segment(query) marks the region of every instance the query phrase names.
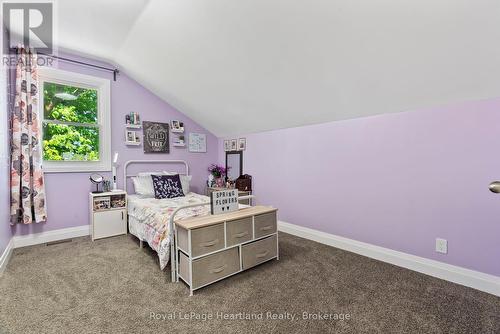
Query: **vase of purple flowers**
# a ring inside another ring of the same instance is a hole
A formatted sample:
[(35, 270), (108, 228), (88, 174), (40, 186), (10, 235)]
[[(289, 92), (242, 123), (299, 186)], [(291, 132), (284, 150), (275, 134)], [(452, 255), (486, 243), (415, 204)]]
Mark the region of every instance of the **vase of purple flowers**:
[(214, 164), (212, 164), (208, 169), (208, 170), (214, 178), (215, 180), (215, 185), (218, 187), (223, 187), (224, 185), (224, 178), (226, 175), (227, 170), (225, 167)]

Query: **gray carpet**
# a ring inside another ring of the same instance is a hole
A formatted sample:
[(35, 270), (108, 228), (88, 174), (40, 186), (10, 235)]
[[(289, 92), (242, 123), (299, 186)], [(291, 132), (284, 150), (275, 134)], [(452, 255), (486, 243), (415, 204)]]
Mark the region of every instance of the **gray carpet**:
[[(171, 284), (167, 272), (160, 272), (156, 256), (148, 247), (139, 250), (137, 240), (129, 235), (92, 242), (89, 238), (79, 238), (70, 243), (49, 246), (41, 245), (15, 250), (8, 267), (0, 282), (0, 333), (247, 333), (251, 332), (276, 333), (500, 333), (500, 298), (494, 296), (340, 250), (285, 234), (280, 234), (281, 261), (273, 261), (200, 290), (192, 297), (188, 297), (188, 289), (183, 283)], [(167, 319), (175, 312), (208, 317), (213, 319), (180, 319), (177, 313), (174, 320)], [(277, 317), (286, 312), (295, 315), (296, 319), (269, 319), (267, 312)], [(234, 319), (220, 320), (218, 316), (232, 317), (253, 316), (254, 320)], [(331, 319), (318, 319), (317, 313), (330, 314)], [(311, 319), (302, 319), (303, 312), (311, 313)]]

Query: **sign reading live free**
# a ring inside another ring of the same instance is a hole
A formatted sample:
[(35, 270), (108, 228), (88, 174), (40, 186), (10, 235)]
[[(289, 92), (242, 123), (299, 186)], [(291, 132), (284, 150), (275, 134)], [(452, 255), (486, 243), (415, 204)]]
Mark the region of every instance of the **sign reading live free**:
[(237, 211), (239, 207), (238, 204), (238, 189), (230, 189), (228, 190), (215, 191), (211, 193), (211, 214), (215, 215), (216, 214), (226, 213), (230, 212)]

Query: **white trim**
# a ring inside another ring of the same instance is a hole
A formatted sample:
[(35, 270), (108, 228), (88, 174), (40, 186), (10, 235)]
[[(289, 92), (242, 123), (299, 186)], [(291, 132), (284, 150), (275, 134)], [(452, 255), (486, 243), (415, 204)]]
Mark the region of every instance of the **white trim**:
[(17, 248), (35, 245), (50, 242), (67, 239), (79, 237), (86, 236), (90, 235), (90, 225), (85, 225), (83, 226), (73, 227), (32, 234), (19, 236), (14, 236), (13, 239), (14, 248)]
[(320, 231), (288, 223), (282, 221), (278, 221), (278, 229), (283, 232), (331, 246), (345, 250), (388, 263), (452, 282), (479, 290), (498, 296), (500, 296), (500, 277), (487, 274), (457, 266), (401, 252), (378, 246), (346, 238)]
[[(45, 173), (56, 172), (82, 172), (111, 171), (111, 111), (110, 80), (78, 73), (60, 70), (55, 68), (41, 67), (39, 70), (39, 83), (40, 87), (39, 92), (43, 92), (43, 85), (45, 81), (61, 84), (94, 89), (98, 90), (98, 116), (100, 161), (67, 161), (61, 162), (47, 161), (43, 161), (43, 168)], [(43, 94), (39, 94), (39, 106), (40, 122), (43, 123), (43, 106), (44, 108)], [(42, 123), (40, 127), (42, 130)]]
[(2, 275), (6, 268), (8, 264), (10, 258), (12, 254), (12, 252), (14, 248), (14, 241), (12, 237), (0, 258), (0, 276)]

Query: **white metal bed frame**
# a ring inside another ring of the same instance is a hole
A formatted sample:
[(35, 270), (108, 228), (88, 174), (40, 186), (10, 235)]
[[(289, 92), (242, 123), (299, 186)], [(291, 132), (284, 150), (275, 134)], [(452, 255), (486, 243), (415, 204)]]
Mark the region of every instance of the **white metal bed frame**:
[[(176, 208), (172, 213), (169, 220), (170, 257), (171, 269), (171, 278), (172, 282), (178, 282), (177, 273), (177, 252), (175, 236), (176, 237), (174, 219), (176, 214), (180, 211), (189, 208), (201, 206), (210, 205), (210, 201), (187, 205)], [(186, 161), (182, 160), (130, 160), (125, 162), (123, 172), (124, 191), (127, 192), (127, 179), (138, 176), (137, 174), (127, 174), (127, 168), (132, 164), (183, 164), (185, 168), (185, 173), (178, 173), (182, 175), (189, 175), (189, 167)], [(255, 195), (240, 196), (237, 200), (254, 199)], [(140, 248), (143, 248), (143, 241), (139, 236), (135, 236), (140, 240)], [(251, 203), (254, 201), (248, 201)]]

